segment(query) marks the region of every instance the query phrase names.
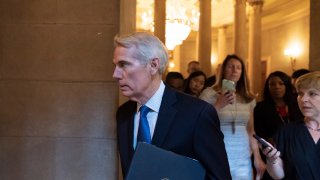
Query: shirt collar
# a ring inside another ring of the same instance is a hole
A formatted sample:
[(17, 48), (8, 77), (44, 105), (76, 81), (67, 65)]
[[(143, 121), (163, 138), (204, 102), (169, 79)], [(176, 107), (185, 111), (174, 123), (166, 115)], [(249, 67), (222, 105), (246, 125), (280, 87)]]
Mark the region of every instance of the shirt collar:
[[(158, 89), (154, 95), (145, 103), (146, 106), (150, 108), (153, 112), (157, 112), (158, 114), (160, 107), (161, 103), (165, 88), (165, 86), (162, 80), (161, 79), (160, 85)], [(137, 107), (137, 112), (141, 106), (141, 104), (138, 104)]]

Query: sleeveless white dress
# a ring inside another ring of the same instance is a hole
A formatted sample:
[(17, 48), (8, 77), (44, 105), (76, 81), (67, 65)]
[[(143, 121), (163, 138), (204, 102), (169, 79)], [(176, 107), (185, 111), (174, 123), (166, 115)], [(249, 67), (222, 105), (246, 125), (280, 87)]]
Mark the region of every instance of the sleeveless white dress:
[[(251, 154), (251, 150), (249, 141), (249, 137), (247, 131), (247, 127), (250, 116), (250, 112), (252, 112), (256, 102), (254, 100), (249, 103), (242, 103), (238, 101), (233, 104), (230, 104), (218, 111), (218, 115), (220, 120), (221, 126), (221, 130), (224, 135), (224, 140), (232, 177), (233, 180), (251, 180), (252, 178)], [(200, 98), (206, 101), (211, 104), (215, 104), (217, 96), (217, 92), (210, 87), (204, 90), (200, 96)], [(233, 122), (234, 124), (234, 130), (233, 127)]]

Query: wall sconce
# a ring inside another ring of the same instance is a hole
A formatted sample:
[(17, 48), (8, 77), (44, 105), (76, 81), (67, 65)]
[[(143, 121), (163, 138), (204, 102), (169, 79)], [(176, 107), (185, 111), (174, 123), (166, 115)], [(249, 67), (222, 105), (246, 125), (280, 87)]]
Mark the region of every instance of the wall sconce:
[(211, 59), (211, 65), (212, 65), (216, 64), (217, 60), (217, 59), (216, 55), (212, 54), (211, 57), (210, 61)]
[(169, 68), (173, 69), (175, 66), (174, 62), (169, 62)]
[(298, 55), (300, 55), (301, 51), (301, 49), (299, 45), (295, 44), (296, 45), (292, 45), (291, 47), (285, 49), (284, 51), (284, 55), (288, 56), (290, 60), (292, 71), (295, 71), (296, 60)]

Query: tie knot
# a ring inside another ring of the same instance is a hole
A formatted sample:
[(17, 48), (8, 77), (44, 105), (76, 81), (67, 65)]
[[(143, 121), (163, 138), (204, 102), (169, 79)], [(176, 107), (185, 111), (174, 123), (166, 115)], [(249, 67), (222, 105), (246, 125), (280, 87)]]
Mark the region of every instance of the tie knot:
[(142, 105), (139, 110), (141, 114), (141, 116), (145, 116), (149, 113), (151, 109), (145, 105)]

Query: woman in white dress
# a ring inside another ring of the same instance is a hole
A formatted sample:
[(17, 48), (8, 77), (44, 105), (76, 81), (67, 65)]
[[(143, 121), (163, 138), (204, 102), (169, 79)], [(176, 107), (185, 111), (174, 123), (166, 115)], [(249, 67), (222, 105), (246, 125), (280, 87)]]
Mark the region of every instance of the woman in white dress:
[[(249, 93), (249, 87), (246, 69), (242, 60), (237, 55), (228, 55), (223, 62), (221, 69), (217, 77), (218, 78), (216, 84), (207, 88), (201, 93), (200, 98), (208, 102), (214, 106), (218, 113), (221, 125), (221, 129), (224, 134), (224, 140), (228, 157), (232, 178), (235, 180), (249, 180), (253, 178), (251, 159), (251, 155), (253, 152), (254, 162), (254, 166), (256, 170), (256, 179), (262, 176), (266, 167), (260, 156), (259, 149), (257, 142), (253, 137), (254, 132), (253, 121), (253, 112), (256, 102), (253, 94)], [(233, 83), (235, 87), (231, 87)]]

